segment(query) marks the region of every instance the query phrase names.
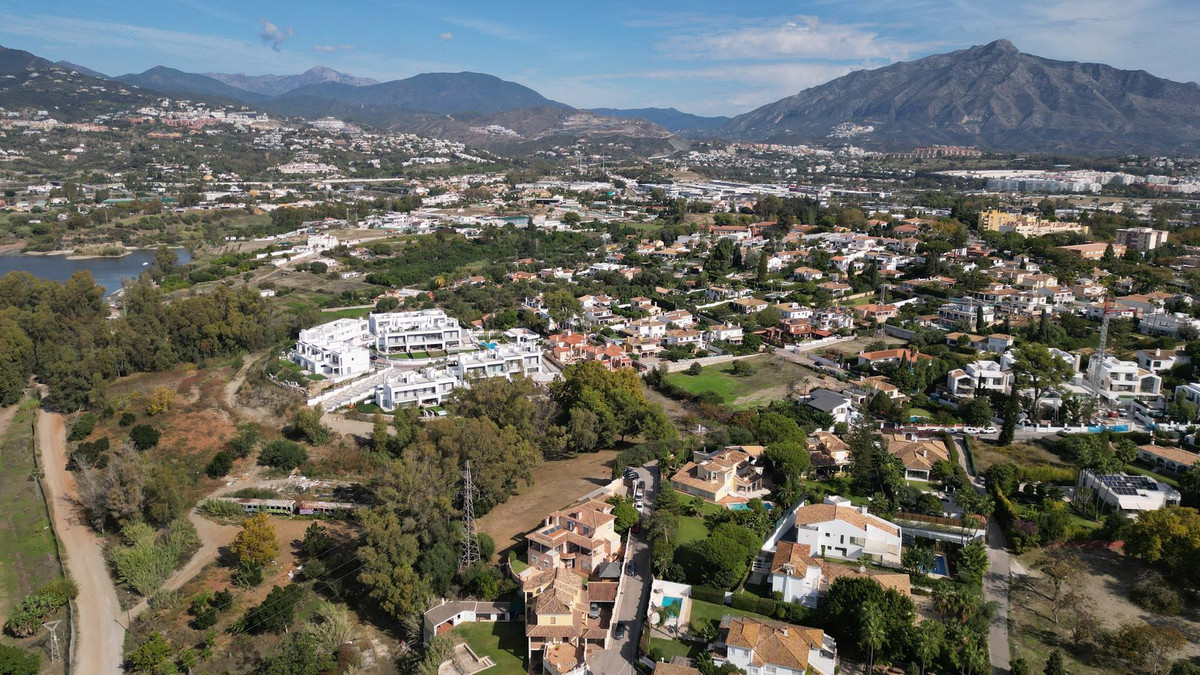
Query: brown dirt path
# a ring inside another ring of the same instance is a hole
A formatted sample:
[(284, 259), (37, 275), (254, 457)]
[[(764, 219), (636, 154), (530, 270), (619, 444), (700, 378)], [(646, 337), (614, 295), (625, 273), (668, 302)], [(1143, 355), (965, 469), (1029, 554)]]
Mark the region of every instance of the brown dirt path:
[(105, 562), (100, 538), (93, 532), (79, 513), (75, 477), (67, 470), (66, 434), (62, 415), (39, 410), (37, 414), (37, 434), (46, 490), (56, 534), (60, 541), (67, 570), (80, 589), (75, 601), (77, 622), (72, 660), (78, 673), (121, 673), (122, 653), (125, 633), (124, 616)]

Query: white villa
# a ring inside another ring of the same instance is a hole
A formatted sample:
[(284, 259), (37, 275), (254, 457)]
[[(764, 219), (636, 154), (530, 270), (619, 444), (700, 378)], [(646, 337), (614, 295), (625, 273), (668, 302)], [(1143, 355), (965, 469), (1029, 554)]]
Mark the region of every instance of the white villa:
[(375, 348), (384, 353), (448, 350), (468, 344), (469, 333), (455, 318), (448, 316), (442, 309), (428, 309), (416, 311), (369, 314), (369, 329)]
[(337, 320), (300, 331), (296, 347), (290, 354), (290, 359), (309, 372), (336, 379), (362, 374), (370, 371), (370, 353), (365, 345), (370, 339), (367, 329), (367, 321), (347, 318)]

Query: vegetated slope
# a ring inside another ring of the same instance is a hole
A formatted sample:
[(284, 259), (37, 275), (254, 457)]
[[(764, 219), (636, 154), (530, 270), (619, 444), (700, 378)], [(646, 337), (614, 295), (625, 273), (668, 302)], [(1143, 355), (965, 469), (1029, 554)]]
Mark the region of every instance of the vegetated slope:
[(152, 98), (141, 92), (128, 88), (120, 83), (87, 75), (74, 66), (66, 67), (24, 51), (0, 47), (0, 106), (9, 111), (50, 111), (55, 119), (68, 122), (87, 120), (112, 111), (133, 108), (152, 102)]
[(141, 73), (135, 74), (131, 73), (115, 77), (118, 81), (145, 89), (164, 93), (181, 94), (191, 94), (221, 98), (251, 103), (260, 101), (266, 98), (262, 95), (236, 88), (208, 76), (186, 72), (162, 66), (157, 66)]
[(640, 118), (656, 124), (674, 133), (698, 135), (718, 129), (730, 121), (730, 117), (720, 116), (701, 116), (683, 112), (675, 108), (656, 108), (652, 107), (633, 109), (604, 108), (591, 108), (590, 112), (600, 115), (625, 119)]
[(370, 78), (353, 76), (322, 66), (317, 66), (297, 75), (276, 75), (272, 74), (258, 75), (219, 73), (205, 73), (204, 75), (238, 89), (267, 96), (279, 96), (303, 87), (330, 82), (354, 86), (365, 86), (378, 84), (378, 81)]
[(470, 72), (455, 73), (424, 73), (409, 78), (365, 86), (355, 86), (335, 82), (331, 82), (303, 87), (294, 91), (296, 95), (330, 98), (348, 103), (362, 105), (391, 105), (438, 113), (449, 113), (468, 111), (484, 114), (541, 106), (568, 107), (563, 104), (549, 100), (531, 88), (490, 75)]
[(1200, 149), (1200, 86), (1161, 79), (1143, 71), (1127, 71), (1100, 64), (1058, 61), (1022, 53), (1004, 39), (989, 44), (871, 70), (858, 71), (736, 117), (720, 130), (726, 136), (758, 140), (814, 139), (827, 137), (840, 123), (874, 126), (873, 130), (852, 137), (856, 141), (893, 147), (935, 143), (965, 144), (1008, 150), (1057, 150), (1092, 153), (1128, 151), (1171, 152)]

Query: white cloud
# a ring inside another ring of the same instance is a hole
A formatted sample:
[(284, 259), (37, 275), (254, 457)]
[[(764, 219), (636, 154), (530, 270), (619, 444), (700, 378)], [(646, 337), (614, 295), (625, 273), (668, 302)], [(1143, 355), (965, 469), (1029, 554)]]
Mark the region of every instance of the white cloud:
[(339, 44), (338, 49), (342, 51), (354, 51), (358, 48), (352, 44)]
[(910, 50), (909, 45), (882, 37), (875, 33), (855, 26), (820, 22), (816, 17), (800, 16), (782, 20), (763, 22), (743, 22), (731, 30), (714, 30), (700, 34), (682, 34), (671, 37), (660, 46), (668, 54), (689, 58), (702, 58), (712, 60), (771, 60), (800, 58), (840, 61), (882, 60), (889, 61), (906, 56)]
[(504, 24), (496, 22), (474, 18), (459, 18), (443, 17), (443, 21), (459, 26), (470, 29), (488, 36), (509, 41), (524, 41), (530, 39), (529, 35)]
[(293, 35), (293, 28), (289, 26), (282, 28), (265, 19), (258, 19), (261, 26), (259, 34), (260, 39), (274, 50), (279, 52), (281, 44)]
[(337, 51), (337, 48), (331, 45), (316, 45), (311, 48), (315, 51), (325, 53), (333, 53)]
[(443, 41), (449, 41), (453, 40), (453, 33), (446, 31), (448, 32), (443, 32), (438, 35), (439, 39)]

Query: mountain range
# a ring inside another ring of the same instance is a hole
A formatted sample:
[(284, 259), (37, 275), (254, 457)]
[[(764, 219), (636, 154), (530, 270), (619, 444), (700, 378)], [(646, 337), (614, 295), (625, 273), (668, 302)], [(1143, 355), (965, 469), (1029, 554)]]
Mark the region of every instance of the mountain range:
[[(1200, 153), (1200, 85), (1161, 79), (1143, 71), (1127, 71), (1100, 64), (1057, 61), (1023, 53), (1004, 39), (989, 44), (874, 69), (857, 71), (732, 118), (696, 116), (671, 108), (577, 110), (523, 85), (480, 73), (428, 73), (381, 83), (319, 67), (297, 75), (198, 74), (161, 66), (112, 78), (68, 62), (54, 64), (29, 53), (0, 47), (0, 73), (55, 67), (87, 80), (129, 85), (122, 97), (163, 93), (226, 102), (237, 101), (275, 114), (314, 117), (331, 115), (385, 129), (430, 133), (437, 132), (486, 147), (581, 134), (628, 137), (683, 146), (682, 137), (800, 143), (840, 138), (869, 148), (900, 149), (929, 144), (959, 144), (1004, 151), (1049, 151), (1083, 154), (1136, 152)], [(31, 92), (0, 84), (21, 102), (40, 106), (38, 95), (66, 105), (72, 92), (50, 91), (44, 80)], [(76, 93), (85, 100), (98, 98), (81, 88)]]

